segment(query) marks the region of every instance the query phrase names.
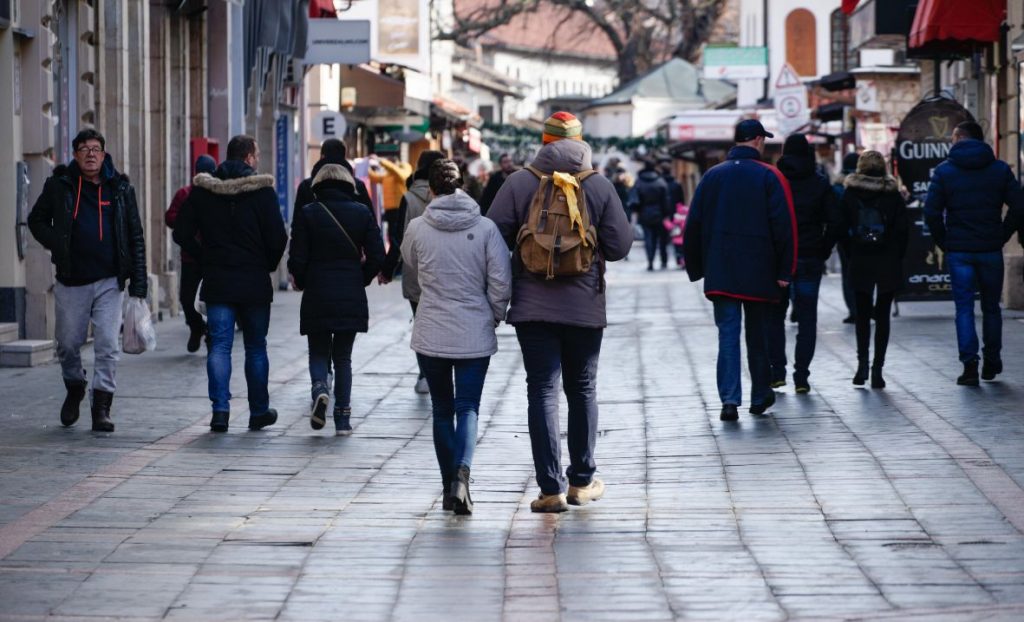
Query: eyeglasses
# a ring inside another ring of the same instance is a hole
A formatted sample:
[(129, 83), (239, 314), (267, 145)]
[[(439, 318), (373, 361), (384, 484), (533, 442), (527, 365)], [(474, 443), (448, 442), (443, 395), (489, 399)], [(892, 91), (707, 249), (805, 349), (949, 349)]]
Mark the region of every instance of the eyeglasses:
[(82, 146), (77, 149), (77, 153), (84, 155), (99, 154), (104, 152), (103, 147), (90, 147)]

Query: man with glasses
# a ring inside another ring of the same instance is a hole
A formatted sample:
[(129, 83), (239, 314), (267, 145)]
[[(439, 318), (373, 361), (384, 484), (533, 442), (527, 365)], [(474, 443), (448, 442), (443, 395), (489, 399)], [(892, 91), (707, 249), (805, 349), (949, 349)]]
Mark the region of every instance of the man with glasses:
[(94, 129), (85, 129), (73, 139), (74, 160), (69, 164), (56, 167), (44, 187), (28, 218), (29, 227), (36, 239), (49, 250), (56, 268), (55, 302), (57, 351), (67, 392), (60, 414), (61, 424), (71, 426), (78, 420), (80, 407), (88, 384), (80, 353), (88, 335), (89, 323), (93, 325), (95, 359), (91, 410), (93, 431), (111, 432), (115, 429), (110, 417), (119, 353), (118, 337), (122, 321), (123, 289), (129, 280), (129, 296), (146, 298), (148, 286), (144, 236), (134, 190), (127, 177), (116, 170), (110, 155), (105, 153), (105, 138)]

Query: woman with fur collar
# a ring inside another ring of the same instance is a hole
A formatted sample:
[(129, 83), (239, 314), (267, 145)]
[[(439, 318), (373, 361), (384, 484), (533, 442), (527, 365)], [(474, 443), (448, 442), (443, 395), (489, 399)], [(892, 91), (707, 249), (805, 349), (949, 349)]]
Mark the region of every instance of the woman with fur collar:
[(883, 388), (885, 383), (882, 373), (890, 330), (891, 307), (896, 293), (903, 285), (902, 263), (907, 249), (909, 223), (905, 201), (895, 178), (888, 174), (884, 157), (878, 151), (866, 151), (859, 158), (856, 172), (847, 176), (840, 208), (843, 224), (841, 230), (849, 242), (850, 254), (849, 267), (855, 295), (858, 368), (853, 380), (854, 385), (863, 385), (868, 377), (868, 362), (871, 319), (875, 320), (875, 354), (870, 370), (871, 388)]

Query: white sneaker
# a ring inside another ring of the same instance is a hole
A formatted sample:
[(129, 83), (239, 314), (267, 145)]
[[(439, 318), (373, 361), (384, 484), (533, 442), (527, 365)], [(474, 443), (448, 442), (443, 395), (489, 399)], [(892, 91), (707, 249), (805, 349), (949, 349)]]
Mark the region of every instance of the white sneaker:
[(416, 383), (415, 388), (415, 392), (419, 394), (429, 394), (429, 387), (427, 382), (425, 378), (419, 378)]

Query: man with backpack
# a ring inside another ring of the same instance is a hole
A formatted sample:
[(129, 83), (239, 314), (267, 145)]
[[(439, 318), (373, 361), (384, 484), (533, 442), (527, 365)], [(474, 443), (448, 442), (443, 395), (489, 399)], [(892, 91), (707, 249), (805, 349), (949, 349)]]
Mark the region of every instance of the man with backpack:
[[(1002, 249), (1024, 217), (1024, 193), (1008, 165), (995, 157), (992, 148), (985, 143), (981, 126), (972, 120), (958, 124), (952, 134), (953, 145), (946, 161), (934, 169), (924, 209), (926, 222), (936, 244), (944, 251), (950, 275), (956, 310), (956, 328), (960, 360), (965, 370), (956, 383), (969, 386), (978, 386), (979, 346), (974, 317), (974, 297), (980, 290), (983, 319), (983, 364), (980, 378), (991, 381), (1002, 371), (1001, 348), (1002, 326), (1000, 305), (1004, 268)], [(1005, 203), (1009, 208), (1005, 218), (1001, 212)]]
[(656, 169), (654, 161), (647, 158), (630, 193), (629, 208), (638, 214), (638, 220), (644, 231), (645, 250), (648, 262), (647, 270), (652, 272), (656, 253), (660, 255), (662, 269), (667, 269), (668, 257), (667, 249), (668, 241), (668, 233), (663, 224), (665, 219), (671, 217), (674, 210), (668, 185)]
[[(540, 496), (530, 504), (533, 512), (562, 512), (572, 505), (583, 505), (602, 496), (605, 484), (595, 477), (596, 465), (594, 455), (598, 418), (596, 387), (598, 359), (606, 320), (604, 270), (605, 262), (624, 258), (632, 243), (632, 231), (613, 184), (593, 169), (591, 147), (582, 140), (582, 125), (571, 113), (557, 112), (545, 121), (542, 147), (531, 165), (512, 174), (501, 187), (488, 213), (513, 251), (513, 292), (507, 322), (516, 327), (527, 375), (529, 431)], [(568, 403), (568, 445), (570, 463), (564, 475), (561, 470), (558, 381), (564, 375), (562, 384)]]
[(687, 272), (692, 281), (704, 279), (704, 295), (712, 301), (719, 334), (719, 353), (717, 363), (717, 383), (722, 405), (721, 421), (736, 421), (742, 398), (740, 359), (740, 326), (744, 319), (748, 362), (752, 384), (750, 414), (763, 415), (775, 402), (776, 396), (770, 386), (770, 368), (767, 354), (766, 325), (771, 305), (779, 303), (783, 290), (791, 282), (796, 266), (795, 220), (789, 185), (782, 173), (760, 160), (766, 137), (773, 137), (758, 120), (748, 119), (738, 123), (735, 130), (735, 145), (729, 152), (726, 160), (705, 173), (690, 204), (684, 234), (684, 252)]

